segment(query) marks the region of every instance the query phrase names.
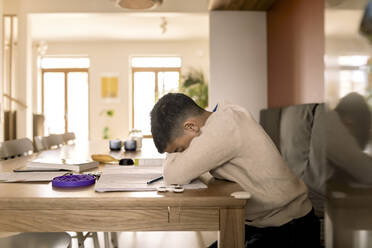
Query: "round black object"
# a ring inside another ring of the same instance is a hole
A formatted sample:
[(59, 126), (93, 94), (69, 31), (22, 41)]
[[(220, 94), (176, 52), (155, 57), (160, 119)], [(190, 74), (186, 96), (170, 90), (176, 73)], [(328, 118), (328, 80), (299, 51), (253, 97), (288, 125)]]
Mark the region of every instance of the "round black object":
[(119, 161), (119, 165), (134, 165), (134, 163), (133, 159), (120, 159)]

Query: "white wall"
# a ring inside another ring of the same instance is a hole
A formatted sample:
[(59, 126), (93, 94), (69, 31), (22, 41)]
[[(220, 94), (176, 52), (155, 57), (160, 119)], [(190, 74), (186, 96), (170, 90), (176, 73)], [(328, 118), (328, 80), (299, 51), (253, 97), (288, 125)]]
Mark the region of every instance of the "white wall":
[[(18, 17), (18, 37), (17, 56), (16, 60), (18, 61), (16, 68), (16, 88), (15, 97), (19, 100), (27, 104), (27, 109), (17, 106), (17, 138), (28, 137), (32, 139), (32, 111), (34, 108), (33, 103), (35, 102), (32, 98), (33, 93), (32, 82), (32, 49), (30, 35), (30, 23), (29, 14), (34, 13), (117, 13), (128, 12), (135, 13), (136, 11), (122, 9), (115, 6), (115, 1), (105, 0), (66, 0), (62, 1), (58, 0), (2, 0), (4, 9), (3, 14), (16, 14)], [(198, 13), (207, 12), (208, 0), (171, 0), (165, 2), (159, 7), (153, 10), (140, 11), (143, 12), (179, 12)]]
[(242, 106), (251, 112), (258, 122), (259, 118), (259, 111), (267, 106), (267, 57), (266, 16), (266, 12), (236, 11), (212, 11), (210, 14), (210, 89), (210, 106), (214, 106), (218, 102), (224, 99)]
[(372, 49), (371, 44), (368, 40), (368, 39), (360, 35), (354, 35), (356, 36), (342, 37), (326, 36), (325, 43), (325, 54), (327, 55), (336, 56), (340, 56), (345, 55), (343, 56), (352, 55), (369, 55), (372, 53)]
[[(3, 141), (4, 139), (4, 114), (3, 96), (2, 98), (3, 92), (3, 87), (0, 87), (0, 130), (0, 141)], [(0, 72), (1, 82), (3, 82), (3, 49), (0, 49)], [(3, 34), (3, 18), (1, 18), (0, 23), (0, 40), (4, 39), (3, 38), (2, 36)], [(3, 16), (3, 0), (0, 0), (0, 16)]]
[(32, 43), (30, 33), (30, 27), (29, 16), (22, 14), (18, 14), (18, 37), (16, 49), (17, 49), (16, 54), (17, 54), (15, 66), (15, 92), (14, 94), (15, 98), (27, 105), (27, 109), (17, 104), (15, 108), (17, 112), (16, 123), (17, 121), (17, 138), (27, 137), (32, 140), (32, 133), (33, 129), (32, 118), (32, 99), (32, 54), (31, 45)]
[[(91, 62), (89, 79), (90, 113), (90, 139), (100, 139), (102, 136), (102, 130), (105, 125), (109, 123), (110, 131), (113, 137), (122, 138), (126, 137), (131, 126), (131, 104), (132, 90), (131, 85), (130, 56), (136, 56), (143, 55), (147, 56), (166, 55), (172, 55), (181, 56), (183, 71), (184, 73), (189, 67), (202, 68), (208, 78), (209, 66), (209, 58), (208, 41), (183, 41), (165, 42), (153, 41), (112, 42), (56, 43), (48, 43), (47, 55), (89, 55)], [(119, 77), (119, 94), (120, 102), (110, 103), (104, 102), (100, 97), (100, 79), (103, 73), (118, 73)], [(114, 109), (115, 113), (114, 117), (109, 119), (98, 114), (104, 109)]]

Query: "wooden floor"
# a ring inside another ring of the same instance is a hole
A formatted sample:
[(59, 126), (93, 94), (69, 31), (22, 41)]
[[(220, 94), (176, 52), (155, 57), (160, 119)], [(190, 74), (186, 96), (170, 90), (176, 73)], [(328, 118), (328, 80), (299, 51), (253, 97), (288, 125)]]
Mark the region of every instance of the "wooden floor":
[[(208, 232), (126, 232), (118, 233), (119, 248), (159, 248), (157, 247), (166, 248), (203, 248), (207, 247), (217, 239), (217, 232), (210, 231)], [(104, 237), (101, 231), (98, 235), (100, 246), (101, 248), (105, 248), (104, 245)], [(94, 248), (92, 240), (89, 237), (85, 242), (85, 248)], [(73, 238), (72, 248), (78, 248), (77, 240)], [(73, 235), (75, 234), (71, 233)]]

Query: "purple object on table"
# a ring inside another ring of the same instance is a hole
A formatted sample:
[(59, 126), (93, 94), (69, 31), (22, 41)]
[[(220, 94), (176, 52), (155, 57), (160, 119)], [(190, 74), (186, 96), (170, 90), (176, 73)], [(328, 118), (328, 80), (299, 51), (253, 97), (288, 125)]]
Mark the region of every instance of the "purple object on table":
[(53, 178), (52, 182), (52, 186), (54, 187), (71, 188), (76, 187), (87, 186), (91, 185), (95, 183), (96, 177), (92, 175), (87, 175), (83, 174), (85, 175), (66, 175)]

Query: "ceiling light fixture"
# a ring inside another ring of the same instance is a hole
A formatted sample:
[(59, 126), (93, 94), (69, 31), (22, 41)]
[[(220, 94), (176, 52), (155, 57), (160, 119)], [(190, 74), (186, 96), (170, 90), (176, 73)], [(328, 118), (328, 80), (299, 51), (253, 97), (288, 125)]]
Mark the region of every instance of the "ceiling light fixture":
[(149, 9), (154, 8), (160, 5), (163, 1), (164, 0), (117, 0), (116, 2), (119, 7), (129, 9)]
[(165, 17), (161, 17), (161, 22), (160, 27), (162, 30), (162, 34), (165, 34), (167, 30), (167, 25), (168, 23)]

